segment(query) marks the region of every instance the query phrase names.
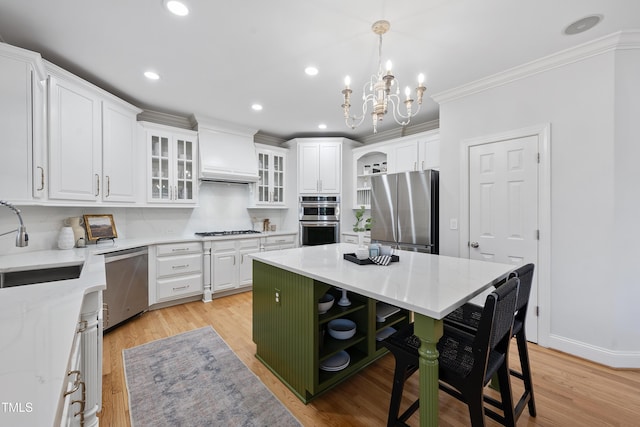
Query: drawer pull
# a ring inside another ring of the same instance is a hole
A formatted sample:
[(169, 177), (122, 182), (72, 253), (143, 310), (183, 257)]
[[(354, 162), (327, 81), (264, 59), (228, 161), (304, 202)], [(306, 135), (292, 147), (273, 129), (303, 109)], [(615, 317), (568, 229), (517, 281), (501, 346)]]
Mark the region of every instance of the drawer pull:
[(185, 286), (176, 287), (172, 287), (173, 291), (184, 290), (182, 289), (187, 289), (191, 286), (189, 285), (183, 285)]
[(189, 266), (189, 264), (184, 264), (186, 265), (178, 265), (172, 266), (172, 269), (181, 269), (188, 268)]
[(172, 252), (189, 251), (189, 248), (172, 248)]
[(35, 191), (40, 191), (44, 190), (45, 184), (45, 178), (44, 171), (43, 167), (39, 166), (37, 166), (37, 169), (40, 169), (41, 175), (41, 186)]
[(76, 377), (73, 384), (73, 388), (72, 389), (65, 392), (64, 393), (64, 397), (65, 397), (76, 392), (79, 388), (82, 382), (81, 379), (81, 372), (78, 370), (73, 370), (68, 372), (67, 376), (75, 375)]
[(87, 320), (83, 320), (79, 322), (78, 323), (78, 328), (77, 332), (83, 332), (87, 330), (88, 325), (88, 321)]
[(86, 386), (84, 381), (80, 381), (80, 385), (82, 386), (82, 399), (80, 400), (73, 400), (71, 403), (72, 405), (76, 403), (80, 403), (80, 409), (78, 412), (74, 413), (74, 417), (75, 417), (79, 416), (80, 418), (79, 423), (80, 421), (80, 427), (84, 427), (85, 422), (84, 418), (85, 414), (86, 402)]

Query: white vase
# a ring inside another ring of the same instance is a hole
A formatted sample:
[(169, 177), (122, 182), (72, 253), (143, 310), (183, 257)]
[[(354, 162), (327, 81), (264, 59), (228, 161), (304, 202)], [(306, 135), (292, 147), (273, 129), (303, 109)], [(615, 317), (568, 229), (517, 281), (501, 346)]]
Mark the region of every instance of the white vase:
[(365, 232), (357, 232), (358, 243), (358, 247), (361, 248), (365, 247), (364, 240), (365, 236)]
[(84, 239), (85, 235), (85, 231), (82, 225), (84, 221), (82, 217), (68, 217), (64, 222), (65, 226), (69, 226), (72, 228), (74, 236), (74, 245), (78, 245), (80, 238)]
[(75, 245), (74, 235), (72, 227), (66, 226), (60, 230), (57, 243), (59, 249), (72, 249)]

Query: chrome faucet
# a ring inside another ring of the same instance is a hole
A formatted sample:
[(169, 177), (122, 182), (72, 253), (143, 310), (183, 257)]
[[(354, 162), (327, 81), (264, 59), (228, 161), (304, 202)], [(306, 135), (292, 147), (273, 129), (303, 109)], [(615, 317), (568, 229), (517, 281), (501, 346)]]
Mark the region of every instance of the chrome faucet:
[(10, 203), (6, 201), (0, 200), (0, 205), (5, 206), (12, 210), (18, 216), (19, 222), (19, 226), (17, 229), (8, 231), (0, 234), (0, 236), (3, 236), (13, 232), (17, 232), (16, 239), (16, 247), (24, 247), (28, 246), (28, 235), (20, 213), (20, 210)]

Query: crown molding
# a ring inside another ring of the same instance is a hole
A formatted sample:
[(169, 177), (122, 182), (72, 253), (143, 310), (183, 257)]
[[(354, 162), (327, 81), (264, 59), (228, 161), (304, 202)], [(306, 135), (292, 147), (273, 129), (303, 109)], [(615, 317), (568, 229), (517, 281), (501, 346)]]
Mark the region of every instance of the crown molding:
[(9, 44), (3, 41), (0, 36), (0, 56), (5, 56), (24, 61), (26, 59), (30, 61), (37, 75), (38, 80), (42, 81), (46, 80), (48, 74), (45, 68), (44, 61), (39, 53), (20, 48)]
[(142, 121), (164, 125), (173, 127), (187, 129), (192, 131), (195, 127), (190, 118), (175, 115), (151, 110), (143, 110), (137, 117), (137, 121)]
[(370, 144), (387, 141), (403, 137), (404, 136), (412, 135), (439, 128), (439, 119), (435, 119), (430, 121), (403, 127), (401, 126), (388, 130), (369, 135), (358, 139), (358, 141), (364, 144)]
[(432, 95), (432, 99), (440, 104), (446, 103), (463, 97), (529, 77), (533, 75), (580, 61), (615, 50), (640, 49), (640, 30), (626, 30), (614, 33), (550, 55), (506, 70), (461, 86)]
[(268, 145), (277, 146), (281, 146), (287, 141), (284, 139), (269, 135), (258, 132), (254, 136), (254, 142)]

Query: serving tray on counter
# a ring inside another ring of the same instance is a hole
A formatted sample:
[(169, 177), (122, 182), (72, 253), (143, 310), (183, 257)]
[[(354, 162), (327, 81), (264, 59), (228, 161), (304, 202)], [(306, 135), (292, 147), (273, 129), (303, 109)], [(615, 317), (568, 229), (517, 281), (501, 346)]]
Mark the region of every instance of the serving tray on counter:
[[(350, 261), (359, 265), (369, 265), (367, 264), (377, 265), (372, 260), (368, 258), (361, 260), (356, 257), (355, 253), (344, 253), (343, 255), (343, 259)], [(399, 256), (397, 255), (391, 255), (391, 262), (398, 262), (399, 260)]]

